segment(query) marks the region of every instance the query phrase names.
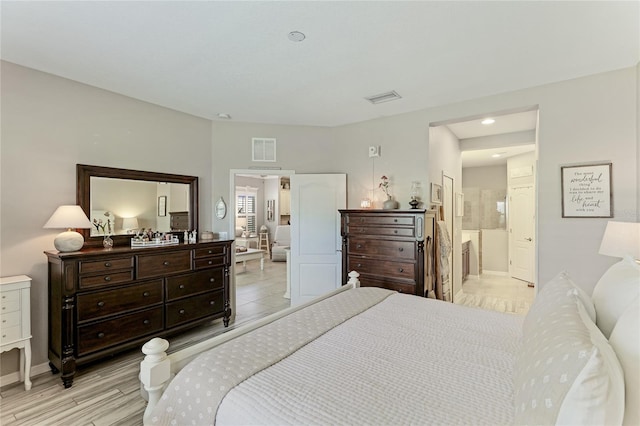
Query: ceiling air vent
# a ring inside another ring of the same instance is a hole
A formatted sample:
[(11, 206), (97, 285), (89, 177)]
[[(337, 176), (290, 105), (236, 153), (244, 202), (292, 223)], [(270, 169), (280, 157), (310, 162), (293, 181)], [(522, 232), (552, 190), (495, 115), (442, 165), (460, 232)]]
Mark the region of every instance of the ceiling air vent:
[(374, 104), (376, 104), (390, 101), (394, 100), (401, 99), (400, 95), (394, 91), (384, 93), (364, 98), (366, 99), (370, 102)]

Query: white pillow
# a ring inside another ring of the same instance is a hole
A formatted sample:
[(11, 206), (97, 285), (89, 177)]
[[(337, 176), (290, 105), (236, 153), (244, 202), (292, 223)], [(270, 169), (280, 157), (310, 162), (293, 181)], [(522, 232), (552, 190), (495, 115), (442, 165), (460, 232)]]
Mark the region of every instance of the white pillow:
[(517, 357), (514, 375), (515, 424), (613, 425), (622, 423), (624, 408), (624, 385), (622, 371), (615, 354), (603, 335), (591, 320), (578, 296), (566, 280), (560, 280), (545, 291), (542, 307), (530, 310), (523, 324), (523, 345)]
[(623, 260), (611, 266), (602, 276), (595, 286), (592, 297), (597, 313), (596, 323), (604, 335), (609, 338), (618, 318), (625, 310), (640, 294), (640, 266), (630, 257), (625, 257)]
[(615, 351), (618, 358), (623, 369), (625, 381), (625, 412), (623, 425), (635, 426), (640, 425), (640, 298), (636, 298), (619, 318), (610, 336), (609, 342)]

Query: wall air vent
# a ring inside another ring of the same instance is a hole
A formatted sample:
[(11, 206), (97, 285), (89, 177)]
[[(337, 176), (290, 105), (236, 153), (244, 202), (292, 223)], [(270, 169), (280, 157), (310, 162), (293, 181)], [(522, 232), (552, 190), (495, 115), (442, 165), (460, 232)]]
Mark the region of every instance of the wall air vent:
[(400, 95), (394, 91), (384, 93), (364, 98), (366, 99), (370, 102), (374, 104), (377, 104), (394, 100), (401, 99)]

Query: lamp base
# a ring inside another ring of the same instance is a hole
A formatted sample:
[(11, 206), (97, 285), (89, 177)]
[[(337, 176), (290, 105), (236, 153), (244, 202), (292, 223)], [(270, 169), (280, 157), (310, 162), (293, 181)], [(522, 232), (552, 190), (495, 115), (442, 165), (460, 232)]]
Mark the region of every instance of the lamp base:
[(61, 252), (71, 252), (80, 250), (84, 244), (84, 240), (83, 236), (79, 233), (74, 231), (66, 231), (59, 234), (54, 240), (54, 245), (57, 250)]

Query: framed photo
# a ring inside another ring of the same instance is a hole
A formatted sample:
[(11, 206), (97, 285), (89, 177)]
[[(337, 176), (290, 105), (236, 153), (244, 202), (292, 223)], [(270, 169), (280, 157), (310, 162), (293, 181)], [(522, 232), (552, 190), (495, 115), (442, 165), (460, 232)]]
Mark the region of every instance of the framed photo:
[(442, 204), (443, 194), (442, 187), (443, 186), (435, 183), (431, 183), (431, 203), (436, 204)]
[(562, 204), (562, 218), (613, 218), (612, 180), (611, 182), (612, 163), (595, 164), (567, 166), (561, 166)]
[(159, 196), (158, 199), (158, 216), (162, 217), (166, 216), (167, 212), (166, 204), (167, 200), (167, 196)]

